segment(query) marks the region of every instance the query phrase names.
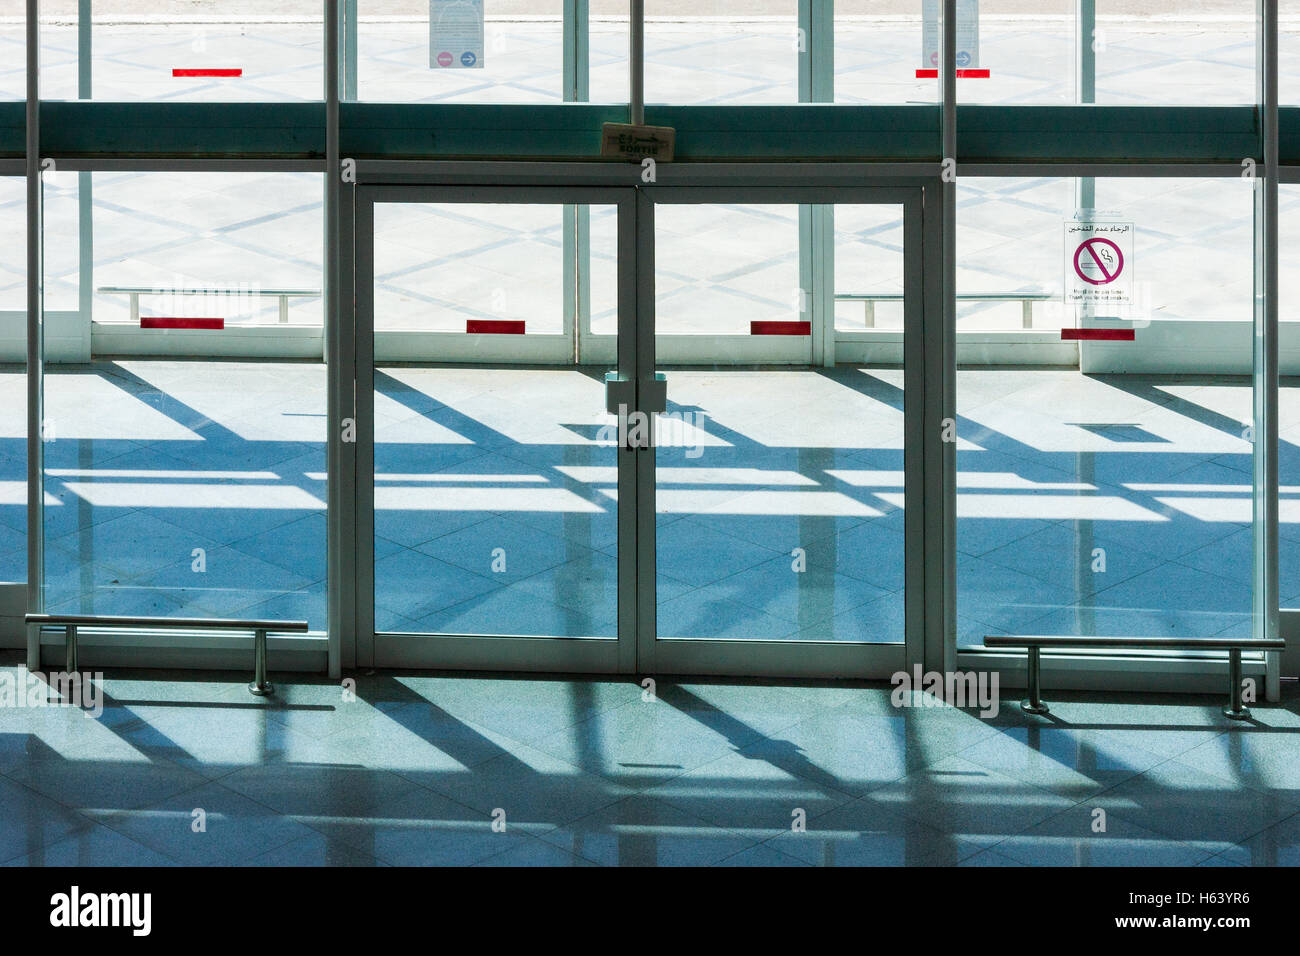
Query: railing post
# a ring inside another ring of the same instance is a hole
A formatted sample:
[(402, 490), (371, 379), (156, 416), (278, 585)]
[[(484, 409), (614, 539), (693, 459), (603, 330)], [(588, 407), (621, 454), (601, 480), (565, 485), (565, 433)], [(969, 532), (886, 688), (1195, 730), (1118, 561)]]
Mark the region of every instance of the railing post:
[(288, 309), (288, 295), (279, 295), (279, 322), (283, 324), (287, 323), (289, 318)]
[(267, 632), (263, 629), (257, 629), (255, 633), (255, 673), (253, 682), (249, 684), (249, 692), (258, 696), (266, 696), (274, 694), (274, 688), (267, 678)]
[(864, 300), (864, 323), (866, 328), (874, 328), (875, 324), (874, 304), (874, 300), (869, 298)]
[(65, 631), (66, 672), (70, 674), (78, 672), (78, 630), (76, 625), (66, 625)]
[(1024, 712), (1032, 714), (1049, 714), (1049, 707), (1041, 700), (1041, 648), (1036, 645), (1027, 646), (1028, 682), (1028, 698), (1021, 703), (1021, 708)]
[(1249, 718), (1250, 714), (1249, 709), (1243, 704), (1241, 648), (1230, 648), (1229, 653), (1229, 704), (1222, 712), (1229, 718), (1235, 720), (1244, 720)]
[(1032, 328), (1032, 300), (1027, 298), (1022, 300), (1022, 328), (1027, 329)]
[(645, 125), (644, 92), (644, 0), (630, 0), (630, 48), (629, 52), (630, 86), (629, 118), (632, 125)]

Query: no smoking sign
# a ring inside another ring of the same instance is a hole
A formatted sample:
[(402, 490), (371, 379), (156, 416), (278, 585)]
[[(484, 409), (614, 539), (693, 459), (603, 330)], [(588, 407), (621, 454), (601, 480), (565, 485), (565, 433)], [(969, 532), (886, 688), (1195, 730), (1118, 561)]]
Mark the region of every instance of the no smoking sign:
[(1129, 303), (1132, 299), (1133, 223), (1129, 222), (1074, 220), (1065, 223), (1066, 240), (1065, 287), (1066, 301), (1086, 305)]

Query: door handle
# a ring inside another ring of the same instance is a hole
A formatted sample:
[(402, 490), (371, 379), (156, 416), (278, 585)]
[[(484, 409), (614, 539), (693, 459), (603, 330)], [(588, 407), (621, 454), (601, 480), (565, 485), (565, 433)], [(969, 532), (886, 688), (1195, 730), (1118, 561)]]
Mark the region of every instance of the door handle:
[(657, 371), (652, 377), (636, 380), (625, 378), (615, 371), (606, 372), (604, 380), (606, 393), (606, 409), (608, 413), (617, 415), (621, 411), (627, 415), (636, 410), (646, 414), (665, 413), (667, 401), (667, 384), (665, 374)]
[(606, 409), (609, 414), (617, 415), (630, 413), (636, 406), (636, 384), (634, 380), (622, 377), (617, 371), (606, 372), (604, 381), (606, 392)]
[(652, 447), (653, 429), (651, 415), (666, 412), (666, 379), (663, 373), (654, 373), (652, 377), (636, 380), (627, 378), (614, 371), (605, 374), (606, 412), (618, 418), (619, 445), (631, 449)]
[(666, 413), (667, 397), (667, 384), (665, 375), (661, 372), (655, 372), (652, 377), (640, 380), (638, 392), (638, 408), (647, 414)]

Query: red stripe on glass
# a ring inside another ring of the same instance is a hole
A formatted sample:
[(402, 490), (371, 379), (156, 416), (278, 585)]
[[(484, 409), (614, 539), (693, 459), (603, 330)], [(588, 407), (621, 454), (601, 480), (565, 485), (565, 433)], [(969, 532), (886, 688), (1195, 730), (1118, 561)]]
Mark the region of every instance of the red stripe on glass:
[(466, 321), (466, 333), (471, 334), (525, 334), (525, 320), (475, 320), (471, 319)]
[[(986, 69), (959, 69), (955, 70), (957, 78), (990, 78), (990, 70)], [(938, 69), (916, 69), (916, 78), (921, 79), (938, 78)]]
[(140, 318), (140, 325), (141, 329), (175, 329), (198, 330), (223, 330), (225, 319), (219, 318), (166, 317), (153, 316)]
[(811, 334), (811, 321), (750, 321), (750, 335), (783, 335), (806, 336)]
[(1092, 341), (1135, 341), (1135, 333), (1134, 329), (1116, 329), (1094, 328), (1083, 329), (1073, 328), (1066, 328), (1061, 330), (1061, 340)]
[(242, 77), (242, 68), (173, 68), (172, 77)]

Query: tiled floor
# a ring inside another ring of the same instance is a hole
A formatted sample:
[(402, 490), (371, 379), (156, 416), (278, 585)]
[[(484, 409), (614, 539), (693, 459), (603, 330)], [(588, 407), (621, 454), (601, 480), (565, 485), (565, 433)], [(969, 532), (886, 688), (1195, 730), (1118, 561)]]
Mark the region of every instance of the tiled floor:
[[(1281, 706), (1259, 706), (1251, 723), (1231, 724), (1221, 717), (1219, 698), (1055, 695), (1051, 718), (1026, 718), (1010, 695), (990, 720), (949, 706), (894, 708), (886, 685), (781, 686), (660, 681), (650, 701), (636, 682), (382, 673), (358, 676), (355, 699), (324, 681), (281, 678), (275, 699), (254, 699), (236, 675), (123, 671), (101, 679), (105, 709), (97, 719), (69, 707), (0, 707), (0, 862), (10, 865), (246, 864), (255, 865), (1099, 865), (1271, 865), (1300, 863), (1300, 775), (1291, 756), (1300, 726), (1300, 699), (1290, 687)], [(0, 677), (22, 679), (24, 672), (10, 653)]]

